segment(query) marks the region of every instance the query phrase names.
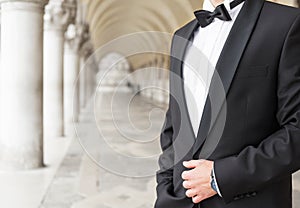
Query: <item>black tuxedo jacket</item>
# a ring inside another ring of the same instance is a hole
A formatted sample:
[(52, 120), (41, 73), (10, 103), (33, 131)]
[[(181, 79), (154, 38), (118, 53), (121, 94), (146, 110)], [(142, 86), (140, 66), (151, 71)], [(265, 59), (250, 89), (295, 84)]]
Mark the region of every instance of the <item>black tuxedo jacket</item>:
[[(157, 173), (157, 193), (156, 208), (190, 208), (194, 207), (209, 208), (292, 208), (291, 185), (291, 174), (300, 168), (300, 13), (298, 9), (259, 0), (246, 0), (244, 5), (229, 35), (217, 64), (210, 88), (199, 130), (198, 137), (194, 136), (189, 117), (183, 88), (182, 71), (183, 60), (189, 40), (193, 39), (193, 34), (198, 25), (196, 19), (190, 22), (175, 33), (172, 44), (170, 64), (170, 101), (165, 123), (161, 135), (161, 145), (163, 152), (159, 160), (160, 169)], [(215, 161), (215, 171), (222, 198), (217, 195), (204, 201), (197, 205), (193, 204), (191, 200), (185, 196), (185, 190), (182, 185), (181, 173), (185, 170), (181, 161), (203, 158)], [(220, 82), (221, 81), (225, 97), (221, 97)]]

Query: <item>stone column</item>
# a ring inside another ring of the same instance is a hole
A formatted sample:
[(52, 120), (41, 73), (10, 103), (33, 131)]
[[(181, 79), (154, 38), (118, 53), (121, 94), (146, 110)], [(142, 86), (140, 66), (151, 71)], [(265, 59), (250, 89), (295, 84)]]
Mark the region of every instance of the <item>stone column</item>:
[(50, 0), (49, 4), (46, 6), (44, 19), (45, 23), (44, 30), (44, 128), (46, 137), (59, 137), (64, 136), (64, 129), (63, 125), (64, 121), (63, 114), (63, 66), (64, 44), (64, 36), (67, 26), (75, 18), (76, 7), (67, 1), (59, 0)]
[(153, 81), (154, 75), (154, 67), (155, 67), (153, 63), (150, 63), (149, 65), (148, 72), (148, 76), (146, 77), (147, 87), (146, 94), (147, 98), (152, 99), (153, 97), (153, 87), (154, 79)]
[(79, 49), (81, 42), (81, 35), (77, 25), (71, 24), (69, 26), (65, 37), (66, 37), (64, 57), (64, 104), (65, 132), (66, 136), (74, 136), (75, 134), (73, 122), (78, 122), (79, 108), (79, 82), (78, 78), (79, 74)]
[(90, 94), (89, 96), (89, 94), (91, 82), (91, 59), (89, 58), (93, 52), (93, 48), (90, 42), (91, 41), (86, 41), (84, 45), (81, 47), (80, 52), (81, 57), (80, 62), (80, 81), (79, 79), (80, 85), (80, 106), (82, 111), (86, 106), (88, 102)]
[(163, 102), (167, 104), (168, 104), (169, 100), (169, 90), (170, 92), (169, 85), (169, 80), (170, 74), (169, 65), (169, 61), (165, 61), (165, 62), (164, 66), (165, 64), (164, 70), (165, 68), (163, 75), (163, 87), (166, 92), (164, 93), (164, 97)]
[(94, 51), (92, 47), (90, 56), (92, 56), (93, 57), (89, 58), (90, 62), (90, 69), (88, 71), (88, 84), (87, 88), (88, 94), (88, 101), (92, 101), (90, 100), (95, 98), (94, 97), (96, 88), (96, 77), (98, 70), (98, 64), (96, 60), (95, 56), (92, 55)]
[(158, 83), (157, 88), (158, 86), (157, 92), (157, 96), (156, 94), (157, 99), (160, 103), (164, 103), (165, 101), (164, 102), (165, 97), (164, 96), (166, 93), (165, 84), (169, 82), (168, 81), (165, 75), (167, 70), (168, 69), (164, 68), (164, 63), (165, 59), (163, 55), (161, 58), (160, 56), (160, 63), (158, 65), (158, 78), (157, 76)]
[[(79, 111), (84, 108), (85, 104), (85, 89), (86, 85), (85, 76), (85, 61), (86, 57), (85, 48), (86, 43), (88, 42), (90, 38), (89, 33), (89, 28), (88, 24), (84, 23), (80, 23), (77, 27), (78, 36), (82, 37), (81, 38), (81, 42), (79, 50), (79, 94)], [(78, 22), (81, 22), (81, 20), (79, 21), (78, 19)]]
[(150, 75), (149, 80), (150, 78), (149, 87), (149, 95), (150, 99), (155, 100), (156, 83), (157, 83), (155, 79), (157, 75), (156, 72), (156, 67), (154, 64), (151, 68)]
[(23, 0), (7, 1), (1, 0), (1, 47), (2, 57), (0, 75), (0, 165), (0, 169), (20, 170), (37, 168), (43, 166), (43, 100), (42, 98), (43, 92), (43, 16), (44, 6), (46, 2), (42, 0)]
[(146, 97), (149, 98), (151, 98), (151, 89), (152, 75), (153, 70), (152, 69), (153, 66), (152, 63), (148, 63), (150, 64), (147, 64), (144, 70), (145, 72), (144, 77), (142, 77), (141, 83), (142, 89), (141, 94)]
[(85, 106), (85, 101), (86, 81), (84, 67), (85, 69), (85, 57), (82, 55), (80, 55), (80, 71), (79, 84), (80, 104), (80, 113), (81, 111)]

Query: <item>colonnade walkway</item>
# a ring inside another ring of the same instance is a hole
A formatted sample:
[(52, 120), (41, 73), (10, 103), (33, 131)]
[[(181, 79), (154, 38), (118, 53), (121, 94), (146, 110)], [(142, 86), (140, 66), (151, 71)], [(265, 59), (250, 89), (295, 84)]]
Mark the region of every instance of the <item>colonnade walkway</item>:
[[(19, 207), (28, 208), (116, 208), (122, 207), (129, 208), (151, 208), (155, 199), (155, 180), (156, 160), (159, 153), (159, 144), (158, 137), (166, 106), (153, 104), (151, 100), (138, 95), (133, 95), (130, 91), (125, 90), (117, 92), (105, 91), (98, 92), (96, 96), (81, 114), (79, 123), (75, 124), (77, 134), (77, 138), (57, 138), (50, 141), (45, 141), (47, 147), (45, 159), (47, 164), (45, 168), (30, 171), (9, 173), (5, 172), (0, 172), (0, 207), (11, 208)], [(294, 208), (300, 208), (300, 173), (294, 176)]]

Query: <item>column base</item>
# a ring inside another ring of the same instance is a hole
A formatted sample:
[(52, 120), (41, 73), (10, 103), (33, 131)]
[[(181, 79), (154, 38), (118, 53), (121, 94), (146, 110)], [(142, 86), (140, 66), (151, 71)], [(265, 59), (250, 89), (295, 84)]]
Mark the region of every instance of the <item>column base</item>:
[[(40, 168), (44, 167), (44, 165), (42, 157), (42, 150), (35, 150), (37, 151), (31, 150), (25, 151), (20, 151), (19, 149), (13, 150), (8, 148), (2, 147), (0, 148), (5, 150), (0, 154), (0, 170), (8, 171), (27, 170)], [(22, 147), (19, 148), (22, 149)]]

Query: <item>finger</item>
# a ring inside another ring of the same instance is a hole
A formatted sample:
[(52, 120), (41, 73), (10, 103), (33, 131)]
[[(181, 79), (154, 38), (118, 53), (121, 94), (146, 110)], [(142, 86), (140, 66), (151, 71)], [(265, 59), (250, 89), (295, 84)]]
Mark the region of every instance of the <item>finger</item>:
[(183, 171), (181, 177), (182, 175), (182, 179), (185, 180), (189, 180), (191, 178), (191, 174), (190, 171)]
[(193, 203), (198, 204), (196, 203), (200, 203), (203, 199), (204, 200), (202, 196), (197, 195), (192, 198)]
[(192, 183), (189, 181), (184, 181), (183, 183), (183, 187), (186, 189), (188, 189), (193, 188)]
[(192, 160), (188, 161), (184, 161), (183, 163), (184, 167), (189, 168), (194, 168), (200, 165), (204, 160)]
[(186, 192), (186, 196), (190, 198), (194, 197), (195, 195), (196, 197), (196, 193), (197, 194), (195, 190), (191, 189), (188, 189)]

